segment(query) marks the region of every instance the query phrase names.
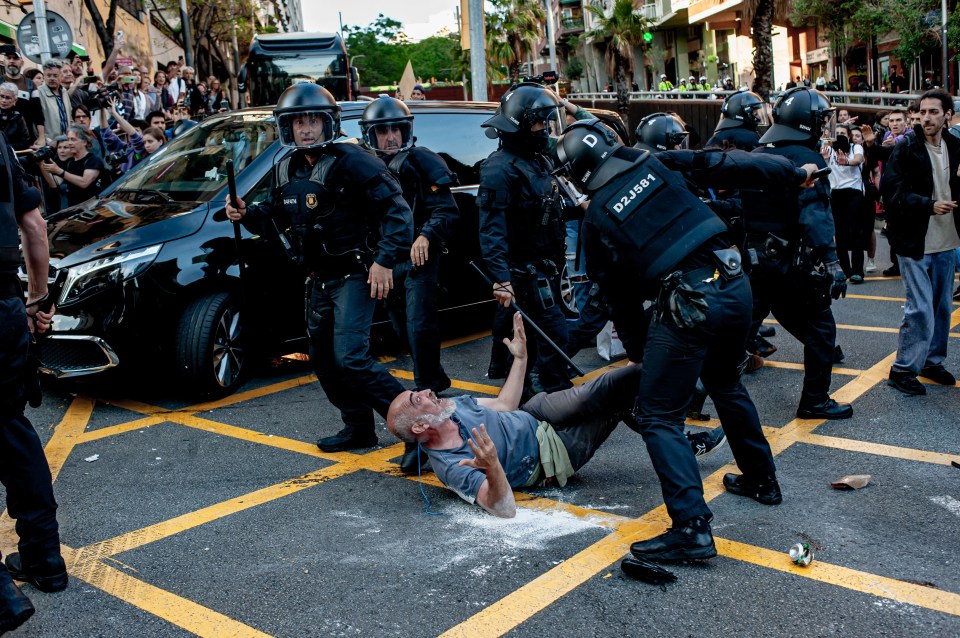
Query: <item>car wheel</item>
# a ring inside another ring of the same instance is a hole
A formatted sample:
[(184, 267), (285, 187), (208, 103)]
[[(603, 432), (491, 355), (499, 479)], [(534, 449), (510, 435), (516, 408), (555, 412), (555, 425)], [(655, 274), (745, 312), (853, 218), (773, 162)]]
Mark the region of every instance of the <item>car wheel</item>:
[(565, 264), (561, 272), (560, 285), (560, 293), (563, 311), (565, 316), (570, 319), (577, 318), (579, 315), (574, 294), (573, 283), (568, 275), (568, 269)]
[(231, 294), (224, 292), (200, 298), (189, 305), (182, 314), (178, 328), (176, 349), (177, 365), (185, 385), (191, 392), (205, 396), (224, 396), (233, 392), (239, 384), (246, 357), (246, 351), (243, 334), (243, 316), (239, 304)]

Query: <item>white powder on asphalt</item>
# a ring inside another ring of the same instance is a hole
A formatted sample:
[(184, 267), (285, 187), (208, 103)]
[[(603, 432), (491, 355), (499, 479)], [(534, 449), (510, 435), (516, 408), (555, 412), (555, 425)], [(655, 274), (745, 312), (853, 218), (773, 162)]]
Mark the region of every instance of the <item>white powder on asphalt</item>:
[(960, 517), (960, 501), (948, 495), (943, 495), (945, 496), (931, 497), (930, 500), (937, 505), (946, 509), (956, 516)]

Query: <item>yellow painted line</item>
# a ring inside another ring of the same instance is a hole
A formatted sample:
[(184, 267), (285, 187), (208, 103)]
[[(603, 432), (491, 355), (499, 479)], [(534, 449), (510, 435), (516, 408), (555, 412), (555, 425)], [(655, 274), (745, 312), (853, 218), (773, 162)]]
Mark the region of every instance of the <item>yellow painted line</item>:
[(91, 559), (117, 555), (172, 536), (202, 525), (290, 495), (361, 469), (351, 463), (341, 463), (266, 487), (180, 516), (109, 539), (92, 544), (79, 550), (83, 556)]
[(785, 551), (780, 552), (715, 537), (718, 551), (721, 555), (752, 564), (852, 590), (861, 593), (889, 599), (960, 617), (960, 594), (913, 584), (815, 560), (809, 567), (799, 567), (791, 563)]
[(87, 397), (79, 396), (74, 398), (61, 421), (56, 427), (53, 434), (45, 447), (45, 451), (53, 481), (55, 481), (69, 455), (82, 436), (92, 414), (96, 401)]
[(960, 461), (960, 456), (902, 447), (844, 438), (807, 433), (797, 437), (798, 442), (816, 445), (848, 451), (869, 454), (914, 461), (950, 466), (952, 461)]
[[(490, 395), (498, 395), (501, 389), (499, 386), (455, 380), (451, 380), (451, 387), (453, 388)], [(389, 369), (390, 374), (396, 378), (406, 380), (414, 380), (414, 373), (409, 371), (400, 369)]]
[(85, 443), (144, 429), (152, 426), (167, 422), (167, 419), (162, 416), (150, 416), (120, 424), (91, 431), (85, 432), (78, 438), (78, 443)]
[[(804, 371), (804, 367), (803, 363), (776, 361), (765, 359), (764, 362), (764, 367)], [(865, 370), (837, 367), (832, 367), (832, 374), (837, 374), (851, 376), (857, 376), (863, 374)]]
[(907, 299), (900, 297), (895, 297), (871, 295), (850, 294), (848, 293), (845, 298), (848, 299), (859, 299), (868, 300), (887, 301), (904, 303)]
[(72, 562), (69, 570), (71, 577), (81, 580), (132, 605), (201, 637), (268, 638), (269, 635), (191, 601), (138, 579), (120, 570), (96, 560), (78, 561), (65, 550), (66, 558)]
[(625, 358), (594, 370), (584, 375), (573, 380), (573, 384), (577, 386), (592, 380), (612, 370), (624, 367), (630, 362)]
[(342, 454), (331, 454), (322, 452), (315, 444), (260, 432), (190, 415), (172, 414), (167, 417), (172, 422), (203, 431), (297, 453), (335, 461), (342, 461), (348, 459)]
[(318, 380), (314, 374), (310, 374), (238, 393), (213, 401), (206, 402), (182, 409), (182, 411), (193, 413), (213, 410), (269, 395), (293, 388), (312, 384)]
[(441, 343), (441, 349), (453, 347), (467, 343), (481, 340), (492, 335), (491, 330), (474, 333), (463, 337), (448, 340)]

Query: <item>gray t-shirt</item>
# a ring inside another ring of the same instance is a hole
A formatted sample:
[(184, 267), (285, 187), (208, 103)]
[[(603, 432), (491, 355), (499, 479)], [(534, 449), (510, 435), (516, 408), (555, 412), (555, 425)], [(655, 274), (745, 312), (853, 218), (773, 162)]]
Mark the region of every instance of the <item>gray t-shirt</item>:
[[(931, 214), (930, 220), (925, 238), (924, 254), (931, 254), (943, 252), (960, 247), (960, 237), (957, 232), (954, 217), (955, 213), (951, 212), (943, 215)], [(946, 143), (941, 139), (940, 144), (936, 146), (924, 142), (931, 161), (934, 185), (934, 191), (931, 196), (935, 200), (951, 201), (952, 197), (950, 186), (950, 164)]]
[(478, 405), (475, 399), (467, 395), (453, 398), (456, 408), (453, 420), (458, 423), (463, 443), (459, 448), (443, 450), (424, 449), (428, 454), (434, 471), (442, 483), (452, 489), (462, 498), (471, 503), (475, 502), (478, 492), (486, 477), (485, 473), (475, 468), (457, 465), (462, 460), (475, 458), (467, 443), (471, 430), (483, 424), (496, 448), (501, 465), (511, 486), (517, 488), (525, 486), (540, 464), (539, 444), (536, 434), (538, 423), (531, 415), (523, 411), (499, 412)]

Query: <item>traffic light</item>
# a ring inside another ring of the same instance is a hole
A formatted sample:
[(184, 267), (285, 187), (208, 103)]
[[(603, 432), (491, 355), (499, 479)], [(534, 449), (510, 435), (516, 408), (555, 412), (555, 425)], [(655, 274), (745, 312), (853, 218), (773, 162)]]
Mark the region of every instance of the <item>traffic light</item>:
[(653, 38), (653, 34), (649, 31), (645, 31), (643, 34), (643, 39), (644, 43), (649, 44), (652, 42)]

